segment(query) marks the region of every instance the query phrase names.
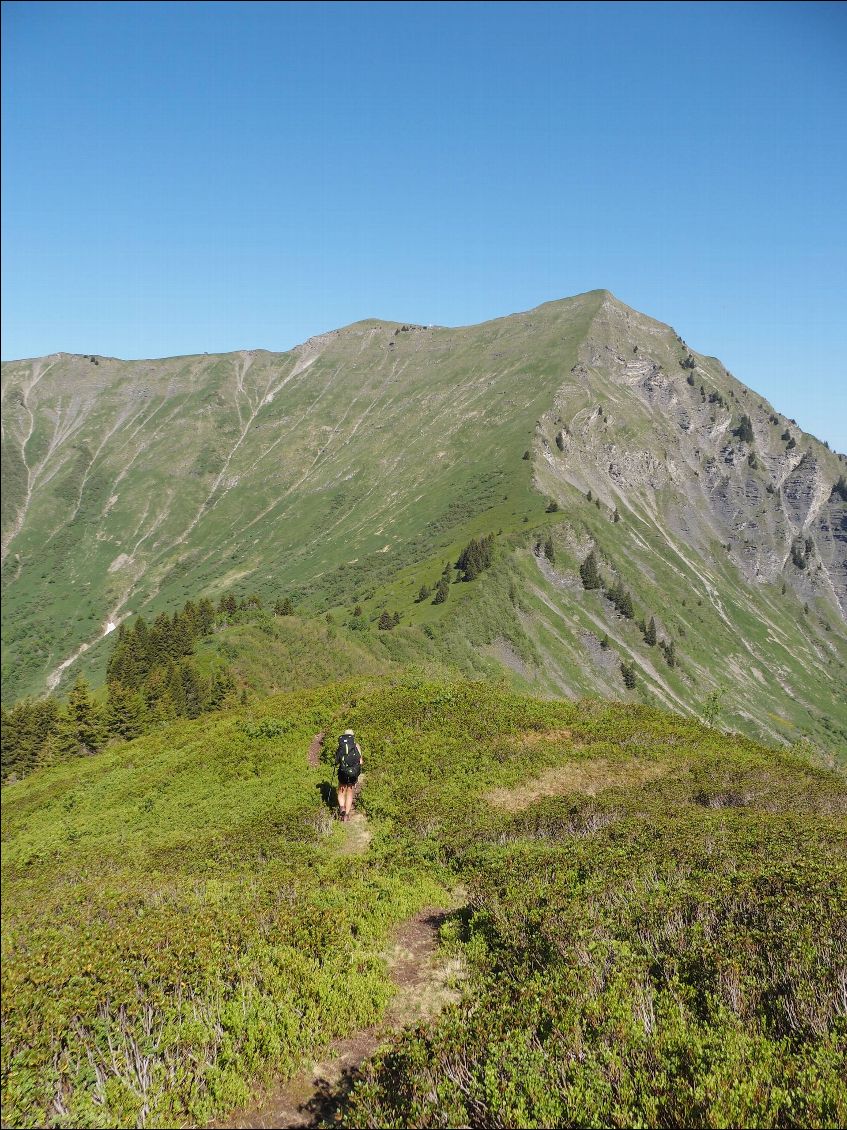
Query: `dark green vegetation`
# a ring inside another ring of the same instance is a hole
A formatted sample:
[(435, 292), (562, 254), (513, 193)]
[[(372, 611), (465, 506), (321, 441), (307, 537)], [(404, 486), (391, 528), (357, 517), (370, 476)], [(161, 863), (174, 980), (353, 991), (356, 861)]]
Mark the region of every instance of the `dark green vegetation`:
[[(816, 1126), (844, 1124), (847, 1114), (843, 988), (847, 955), (847, 790), (841, 778), (804, 760), (645, 706), (536, 701), (492, 683), (432, 682), (408, 674), (399, 679), (350, 682), (264, 699), (251, 706), (172, 724), (137, 740), (45, 769), (4, 788), (3, 1098), (5, 1120), (16, 1126), (174, 1126), (244, 1102), (251, 1080), (292, 1072), (299, 1059), (332, 1037), (371, 1023), (384, 1008), (389, 988), (381, 955), (390, 926), (462, 882), (468, 905), (445, 924), (443, 942), (463, 956), (469, 972), (462, 999), (432, 1024), (408, 1033), (370, 1066), (345, 1115), (347, 1125), (579, 1125)], [(334, 733), (353, 725), (368, 755), (363, 801), (373, 838), (366, 857), (344, 855), (345, 829), (333, 823), (321, 798), (328, 767), (307, 768), (306, 749), (316, 731)]]
[(238, 603), (232, 593), (221, 597), (216, 611), (208, 600), (187, 603), (170, 617), (163, 612), (150, 627), (142, 617), (136, 617), (129, 629), (122, 625), (115, 634), (106, 672), (105, 702), (97, 701), (83, 677), (78, 678), (63, 704), (53, 698), (21, 701), (2, 711), (2, 780), (21, 777), (38, 767), (99, 751), (110, 739), (130, 740), (179, 717), (196, 718), (201, 714), (235, 704), (237, 686), (231, 670), (219, 662), (197, 664), (195, 645), (216, 632), (254, 617), (262, 607), (258, 596)]
[[(268, 610), (289, 600), (315, 632), (335, 629), (341, 654), (368, 656), (366, 671), (420, 659), (469, 674), (505, 672), (514, 685), (552, 696), (622, 695), (701, 718), (710, 695), (720, 694), (720, 724), (786, 746), (804, 738), (832, 758), (847, 752), (847, 500), (844, 459), (774, 411), (712, 358), (694, 353), (673, 331), (598, 291), (470, 328), (411, 327), (370, 320), (318, 337), (285, 354), (254, 352), (133, 362), (61, 355), (3, 365), (3, 702), (70, 685), (81, 670), (95, 688), (104, 683), (113, 625), (168, 615), (201, 595), (216, 604), (227, 590), (257, 594)], [(240, 629), (213, 635), (223, 650), (263, 640)], [(578, 570), (592, 552), (603, 584), (582, 588)], [(640, 630), (654, 616), (661, 653)], [(254, 669), (252, 682), (291, 685)], [(635, 668), (635, 687), (623, 686), (621, 667)]]

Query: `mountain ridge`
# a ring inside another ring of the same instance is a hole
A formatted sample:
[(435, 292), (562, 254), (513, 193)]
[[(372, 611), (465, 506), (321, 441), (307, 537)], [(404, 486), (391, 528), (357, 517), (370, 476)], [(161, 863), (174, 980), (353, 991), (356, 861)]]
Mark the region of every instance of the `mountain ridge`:
[(461, 330), (485, 327), (516, 317), (522, 317), (540, 310), (569, 302), (574, 298), (583, 298), (595, 295), (607, 295), (616, 301), (620, 302), (612, 292), (604, 288), (597, 288), (574, 296), (549, 300), (529, 309), (495, 317), (480, 323), (465, 323), (454, 326), (432, 323), (425, 324), (408, 322), (401, 319), (387, 319), (374, 316), (362, 318), (343, 326), (320, 331), (286, 349), (271, 349), (259, 346), (249, 346), (216, 352), (202, 351), (154, 357), (125, 358), (91, 351), (76, 352), (60, 351), (28, 357), (11, 358), (2, 360), (3, 366), (56, 359), (80, 359), (88, 362), (92, 358), (130, 364), (159, 361), (190, 360), (208, 357), (229, 358), (237, 355), (262, 353), (280, 357), (303, 348), (313, 342), (360, 328), (384, 327), (388, 329), (406, 325), (413, 329)]
[[(674, 330), (598, 289), (469, 327), (422, 326), (368, 319), (318, 335), (283, 353), (260, 350), (132, 362), (72, 354), (4, 364), (4, 480), (11, 485), (4, 507), (4, 573), (13, 693), (39, 688), (50, 672), (56, 683), (84, 655), (102, 672), (105, 630), (126, 618), (248, 582), (262, 593), (291, 592), (309, 615), (329, 613), (342, 621), (356, 602), (372, 624), (384, 605), (403, 604), (405, 624), (459, 638), (458, 607), (496, 581), (483, 579), (438, 610), (413, 597), (471, 537), (498, 530), (506, 570), (527, 607), (490, 613), (476, 646), (480, 654), (521, 654), (531, 685), (548, 693), (621, 693), (612, 659), (635, 663), (664, 706), (696, 708), (694, 682), (717, 690), (715, 673), (753, 648), (759, 671), (779, 670), (783, 685), (770, 707), (794, 694), (805, 704), (790, 711), (789, 733), (809, 733), (802, 711), (817, 711), (811, 731), (819, 736), (841, 680), (847, 573), (843, 500), (835, 493), (845, 460), (805, 433), (711, 358), (691, 350)], [(607, 603), (582, 593), (577, 566), (592, 547), (667, 633), (694, 632), (722, 638), (689, 672), (690, 685), (661, 690), (670, 677)], [(686, 600), (698, 584), (717, 621), (694, 623)], [(531, 550), (533, 531), (549, 529), (556, 544), (554, 566)], [(736, 648), (730, 627), (767, 622), (770, 633)], [(779, 741), (782, 727), (756, 707), (756, 731)], [(794, 635), (808, 636), (798, 668), (786, 652)], [(20, 677), (29, 633), (42, 653)], [(814, 666), (834, 667), (824, 674), (825, 696), (812, 687)], [(610, 628), (618, 642), (614, 657), (597, 650)], [(784, 585), (791, 608), (780, 611), (773, 585)], [(753, 443), (735, 434), (747, 417)], [(65, 622), (47, 625), (51, 611)]]

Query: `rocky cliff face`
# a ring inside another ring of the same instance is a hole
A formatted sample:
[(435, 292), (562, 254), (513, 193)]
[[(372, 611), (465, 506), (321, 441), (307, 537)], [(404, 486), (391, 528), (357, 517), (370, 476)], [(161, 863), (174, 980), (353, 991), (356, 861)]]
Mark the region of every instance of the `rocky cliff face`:
[[(716, 359), (694, 355), (674, 332), (608, 297), (604, 300), (568, 382), (558, 391), (555, 408), (545, 416), (542, 434), (546, 462), (558, 478), (644, 516), (658, 515), (689, 547), (708, 557), (720, 546), (729, 561), (751, 585), (785, 580), (802, 598), (833, 600), (847, 617), (847, 502), (834, 487), (845, 466), (839, 458), (731, 376)], [(556, 445), (549, 440), (552, 431), (559, 437)]]

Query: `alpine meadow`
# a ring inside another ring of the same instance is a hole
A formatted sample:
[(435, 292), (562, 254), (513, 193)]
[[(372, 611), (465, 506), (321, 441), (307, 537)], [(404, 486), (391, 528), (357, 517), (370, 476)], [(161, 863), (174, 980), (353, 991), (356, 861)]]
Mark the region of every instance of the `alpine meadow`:
[[(847, 461), (666, 325), (597, 290), (461, 329), (370, 320), (322, 334), (285, 353), (250, 351), (133, 361), (65, 353), (2, 364), (3, 801), (3, 1121), (13, 1127), (381, 1126), (392, 1127), (819, 1127), (847, 1125)], [(363, 784), (352, 820), (336, 820), (334, 741), (349, 726), (365, 752)]]

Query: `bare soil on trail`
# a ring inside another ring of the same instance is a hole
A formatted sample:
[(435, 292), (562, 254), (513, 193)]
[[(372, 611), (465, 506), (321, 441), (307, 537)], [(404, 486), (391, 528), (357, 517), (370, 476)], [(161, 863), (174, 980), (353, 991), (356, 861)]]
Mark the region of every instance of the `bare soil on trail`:
[(459, 962), (438, 960), (437, 949), (438, 930), (449, 912), (446, 908), (426, 908), (402, 924), (395, 932), (388, 960), (390, 973), (396, 992), (381, 1023), (332, 1042), (324, 1056), (286, 1082), (272, 1088), (252, 1107), (231, 1116), (228, 1120), (209, 1124), (210, 1130), (275, 1130), (286, 1127), (318, 1127), (337, 1118), (359, 1076), (362, 1063), (375, 1053), (390, 1034), (416, 1022), (430, 1018), (459, 996), (455, 984), (462, 972)]
[(309, 766), (315, 768), (319, 766), (320, 762), (320, 755), (325, 737), (325, 733), (321, 732), (314, 737), (310, 745), (307, 756)]
[(338, 853), (346, 856), (364, 854), (367, 850), (372, 837), (366, 817), (354, 810), (344, 825), (345, 837)]

